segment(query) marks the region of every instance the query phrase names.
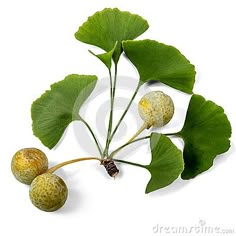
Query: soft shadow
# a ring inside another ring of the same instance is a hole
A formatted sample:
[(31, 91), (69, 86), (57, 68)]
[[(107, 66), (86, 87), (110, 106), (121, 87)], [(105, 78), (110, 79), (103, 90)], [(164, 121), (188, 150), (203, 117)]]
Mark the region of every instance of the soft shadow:
[(147, 83), (147, 85), (157, 85), (161, 83), (160, 81), (156, 80), (149, 80)]
[(77, 178), (76, 177), (77, 170), (69, 172), (65, 172), (63, 169), (59, 169), (56, 174), (62, 178), (65, 182), (68, 188), (68, 196), (65, 204), (58, 212), (58, 214), (69, 214), (76, 211), (82, 206), (83, 206), (83, 199), (85, 198), (81, 193), (79, 190), (81, 189), (79, 179)]
[(176, 192), (178, 192), (185, 188), (191, 181), (183, 180), (179, 177), (178, 179), (168, 186), (162, 189), (157, 190), (159, 191), (154, 191), (154, 192), (147, 194), (151, 196), (149, 197), (155, 197), (159, 196), (160, 197), (172, 194)]
[(207, 173), (208, 171), (208, 173), (212, 171), (216, 168), (217, 168), (218, 165), (220, 165), (225, 162), (228, 161), (229, 158), (235, 154), (235, 146), (233, 142), (231, 142), (231, 146), (229, 150), (227, 152), (217, 156), (214, 161), (213, 165), (210, 169), (205, 172)]
[[(58, 164), (60, 163), (58, 162), (57, 162), (49, 160), (48, 165), (48, 169), (49, 169), (57, 165)], [(60, 170), (59, 168), (58, 172)]]
[(78, 188), (68, 188), (68, 196), (67, 200), (65, 204), (58, 213), (61, 214), (68, 214), (74, 211), (78, 211), (78, 210), (83, 203), (83, 201), (82, 203), (83, 198), (80, 194), (78, 190), (79, 188), (80, 187), (76, 186)]
[(67, 127), (64, 132), (62, 136), (58, 142), (52, 149), (52, 150), (56, 150), (61, 144), (65, 138), (68, 131), (68, 127)]
[(225, 153), (220, 155), (216, 158), (216, 162), (218, 162), (215, 164), (219, 165), (217, 164), (222, 162), (220, 161), (224, 162), (222, 161), (228, 160), (228, 159), (232, 154), (232, 157), (234, 153), (235, 155), (235, 149), (236, 151), (235, 145), (231, 140), (231, 146), (229, 150), (227, 150), (229, 151)]
[[(81, 149), (82, 149), (87, 152), (91, 155), (95, 156), (99, 156), (99, 153), (95, 144), (94, 145), (94, 140), (92, 139), (90, 134), (88, 130), (83, 123), (79, 121), (75, 121), (73, 125), (75, 138), (79, 145)], [(91, 124), (91, 128), (94, 130), (97, 130), (92, 126)]]

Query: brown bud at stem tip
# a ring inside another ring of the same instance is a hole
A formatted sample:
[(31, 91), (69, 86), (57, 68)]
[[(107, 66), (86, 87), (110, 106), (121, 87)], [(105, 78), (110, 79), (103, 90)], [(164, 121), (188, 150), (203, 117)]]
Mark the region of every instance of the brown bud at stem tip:
[(101, 161), (101, 163), (105, 168), (108, 174), (112, 177), (116, 177), (118, 175), (119, 171), (115, 164), (113, 160), (109, 159), (105, 159)]

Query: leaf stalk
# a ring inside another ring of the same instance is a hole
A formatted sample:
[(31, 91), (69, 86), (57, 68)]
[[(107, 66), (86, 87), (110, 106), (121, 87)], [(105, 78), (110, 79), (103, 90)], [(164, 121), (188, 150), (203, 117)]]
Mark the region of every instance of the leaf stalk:
[(125, 110), (119, 120), (116, 126), (113, 131), (109, 140), (109, 144), (110, 144), (112, 140), (120, 125), (128, 111), (132, 103), (136, 96), (138, 91), (142, 84), (142, 83), (140, 80), (139, 82), (132, 97), (131, 97), (130, 101), (127, 106)]
[(143, 140), (150, 138), (150, 136), (144, 136), (146, 137), (142, 137), (134, 140), (130, 142), (128, 142), (124, 144), (118, 148), (113, 151), (109, 156), (110, 159), (111, 157), (111, 159), (120, 151), (125, 147), (133, 143)]
[(83, 122), (90, 132), (93, 138), (99, 152), (101, 157), (103, 156), (103, 153), (99, 143), (91, 127), (90, 126), (84, 119), (80, 118), (81, 121)]

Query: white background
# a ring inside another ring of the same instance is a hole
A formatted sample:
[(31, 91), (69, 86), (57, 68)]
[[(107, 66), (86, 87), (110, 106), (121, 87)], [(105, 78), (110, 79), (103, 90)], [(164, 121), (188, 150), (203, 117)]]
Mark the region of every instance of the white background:
[[(104, 66), (86, 51), (91, 47), (77, 41), (73, 36), (78, 27), (93, 13), (106, 7), (116, 7), (141, 15), (149, 21), (150, 29), (140, 38), (151, 38), (177, 47), (196, 67), (197, 79), (194, 91), (223, 106), (232, 124), (233, 131), (235, 127), (235, 72), (236, 38), (235, 34), (236, 10), (235, 1), (187, 0), (144, 1), (112, 0), (62, 1), (0, 0), (0, 78), (1, 84), (0, 101), (1, 113), (0, 132), (1, 140), (0, 171), (1, 186), (0, 203), (0, 235), (84, 235), (155, 235), (153, 229), (156, 225), (169, 227), (178, 226), (190, 227), (199, 225), (199, 221), (205, 221), (206, 225), (236, 230), (235, 222), (236, 214), (235, 194), (236, 165), (234, 139), (232, 135), (232, 146), (229, 152), (218, 157), (212, 169), (190, 181), (177, 180), (173, 185), (145, 196), (144, 190), (150, 176), (145, 170), (129, 166), (120, 166), (121, 174), (116, 180), (110, 179), (96, 162), (74, 164), (57, 172), (67, 183), (69, 190), (69, 197), (64, 207), (55, 213), (42, 212), (31, 205), (28, 195), (28, 188), (15, 180), (10, 171), (11, 158), (16, 151), (24, 147), (38, 147), (46, 153), (52, 165), (62, 161), (82, 156), (96, 155), (96, 149), (92, 148), (92, 141), (86, 141), (88, 136), (86, 129), (79, 123), (70, 126), (63, 140), (57, 148), (51, 151), (44, 147), (37, 138), (33, 136), (31, 128), (30, 107), (32, 102), (42, 94), (50, 85), (71, 73), (88, 74), (95, 74), (102, 79), (108, 75)], [(176, 113), (171, 123), (166, 127), (165, 131), (176, 131), (182, 127), (189, 96), (172, 89), (161, 86), (175, 101)], [(96, 131), (105, 125), (96, 123), (99, 116), (95, 111), (106, 102), (109, 91), (104, 91), (94, 104), (89, 101), (87, 110), (83, 111), (86, 118)], [(128, 139), (141, 123), (140, 117), (134, 117), (139, 95), (133, 104), (133, 115), (128, 115), (123, 126), (127, 130), (115, 140), (114, 147)], [(142, 147), (136, 146), (120, 154), (120, 158), (146, 163), (150, 161), (148, 145), (144, 142)], [(137, 71), (122, 58), (118, 74), (138, 79)], [(132, 94), (133, 81), (124, 91), (122, 95), (128, 96)], [(104, 143), (104, 134), (98, 136)], [(122, 112), (118, 109), (115, 117)], [(100, 114), (107, 119), (107, 114)]]

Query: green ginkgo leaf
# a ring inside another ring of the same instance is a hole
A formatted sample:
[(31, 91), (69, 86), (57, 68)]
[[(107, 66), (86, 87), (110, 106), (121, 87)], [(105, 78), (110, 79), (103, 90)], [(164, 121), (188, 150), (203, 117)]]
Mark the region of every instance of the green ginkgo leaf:
[(45, 92), (41, 97), (34, 101), (31, 108), (32, 126), (34, 135), (38, 137), (44, 145), (51, 149), (58, 143), (68, 125), (74, 120), (80, 120), (79, 110), (85, 101), (93, 90), (96, 84), (97, 78), (96, 76), (82, 75), (73, 74), (68, 76), (63, 80), (52, 85), (51, 86), (51, 90)]
[(224, 112), (223, 108), (217, 105), (211, 101), (206, 101), (202, 96), (198, 95), (193, 95), (190, 101), (184, 125), (182, 129), (178, 134), (184, 139), (185, 145), (183, 154), (185, 163), (185, 168), (182, 174), (182, 179), (190, 179), (207, 170), (213, 165), (214, 158), (219, 154), (226, 152), (230, 148), (231, 126), (229, 121), (227, 117)]
[(179, 50), (174, 47), (163, 44), (153, 40), (145, 40), (135, 41), (129, 40), (123, 42), (123, 48), (125, 53), (129, 59), (134, 65), (137, 69), (139, 73), (141, 82), (146, 82), (152, 80), (159, 81), (169, 86), (187, 93), (191, 93), (194, 85), (196, 72), (194, 66), (183, 56)]
[(75, 34), (76, 39), (85, 43), (97, 46), (106, 51), (107, 52), (111, 51), (117, 41), (117, 46), (113, 56), (114, 62), (117, 63), (122, 52), (122, 48), (121, 43), (123, 40), (134, 39), (143, 33), (147, 30), (149, 26), (146, 20), (144, 20), (140, 15), (132, 14), (126, 11), (121, 11), (117, 8), (111, 9), (106, 7), (104, 10), (97, 12), (88, 19), (78, 30)]
[(172, 142), (169, 138), (164, 135), (152, 133), (150, 140), (150, 144), (152, 156), (151, 163), (148, 165), (144, 166), (151, 174), (151, 178), (146, 188), (146, 193), (148, 193), (159, 189), (165, 187), (169, 185), (180, 176), (184, 168), (184, 163), (182, 153)]
[(100, 54), (96, 54), (90, 50), (89, 51), (90, 53), (96, 57), (105, 64), (105, 65), (108, 69), (109, 70), (111, 69), (112, 63), (112, 58), (117, 45), (117, 42), (116, 42), (114, 47), (108, 52)]

